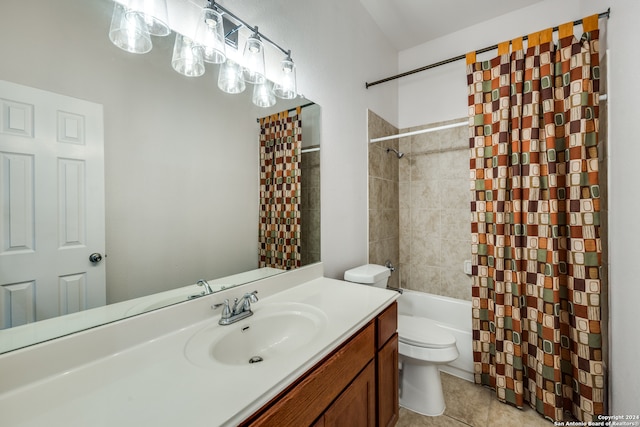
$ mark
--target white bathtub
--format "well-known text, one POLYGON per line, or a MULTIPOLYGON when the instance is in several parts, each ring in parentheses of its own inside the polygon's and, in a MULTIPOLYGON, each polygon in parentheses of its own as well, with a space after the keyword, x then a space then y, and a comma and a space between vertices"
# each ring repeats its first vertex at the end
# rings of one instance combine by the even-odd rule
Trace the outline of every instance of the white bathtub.
POLYGON ((473 382, 472 326, 472 317, 471 302, 427 293, 408 290, 405 290, 398 300, 398 306, 400 314, 424 317, 428 318, 436 322, 442 327, 455 336, 457 346, 460 356, 455 361, 445 365, 440 365, 440 370, 463 379, 473 382))

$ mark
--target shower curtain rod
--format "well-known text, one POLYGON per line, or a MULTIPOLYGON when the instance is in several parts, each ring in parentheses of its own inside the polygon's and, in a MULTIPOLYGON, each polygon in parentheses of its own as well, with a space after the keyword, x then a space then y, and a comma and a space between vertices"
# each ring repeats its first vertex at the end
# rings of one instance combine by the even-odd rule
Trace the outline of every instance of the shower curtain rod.
MULTIPOLYGON (((366 89, 372 86, 387 82, 434 68, 457 61, 462 60, 466 58, 466 53, 449 59, 418 68, 392 76, 369 83, 370 82, 365 82, 366 89)), ((477 50, 476 49, 476 54, 484 53, 498 48, 498 44, 477 50)), ((610 8, 605 12, 598 14, 598 18, 610 18, 610 8)), ((578 25, 582 23, 582 18, 573 22, 574 25, 578 25)), ((557 32, 559 28, 554 26, 552 31, 557 32)), ((522 36, 523 40, 527 40, 529 36, 522 36)))
POLYGON ((374 138, 370 139, 370 143, 372 143, 394 139, 416 135, 420 134, 433 132, 435 131, 453 128, 455 127, 468 126, 470 120, 466 120, 461 122, 424 129, 415 131, 408 132, 382 137, 374 138))
MULTIPOLYGON (((302 109, 316 104, 315 103, 315 102, 310 101, 309 103, 304 104, 299 107, 302 109)), ((286 110, 290 113, 297 111, 297 107, 295 107, 293 108, 286 110)), ((260 123, 260 118, 256 118, 257 122, 260 123)))
MULTIPOLYGON (((372 143, 389 140, 411 136, 426 133, 458 127, 465 126, 469 126, 469 120, 458 122, 446 125, 439 126, 420 130, 407 132, 383 137, 373 138, 368 141, 372 143)), ((599 101, 605 101, 608 99, 606 94, 599 95, 599 101)))

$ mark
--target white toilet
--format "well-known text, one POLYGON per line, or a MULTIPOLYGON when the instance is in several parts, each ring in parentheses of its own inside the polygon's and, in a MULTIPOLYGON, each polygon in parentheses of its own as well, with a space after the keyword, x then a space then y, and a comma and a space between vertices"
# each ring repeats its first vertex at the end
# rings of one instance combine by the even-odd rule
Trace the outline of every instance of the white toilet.
MULTIPOLYGON (((455 337, 439 326, 432 320, 425 318, 399 314, 398 320, 399 351, 401 368, 400 375, 400 405, 410 410, 424 415, 433 416, 441 415, 445 409, 445 405, 438 365, 453 362, 459 355, 455 337)), ((391 271, 387 267, 373 264, 368 264, 345 271, 344 277, 346 281, 386 288, 391 271)))

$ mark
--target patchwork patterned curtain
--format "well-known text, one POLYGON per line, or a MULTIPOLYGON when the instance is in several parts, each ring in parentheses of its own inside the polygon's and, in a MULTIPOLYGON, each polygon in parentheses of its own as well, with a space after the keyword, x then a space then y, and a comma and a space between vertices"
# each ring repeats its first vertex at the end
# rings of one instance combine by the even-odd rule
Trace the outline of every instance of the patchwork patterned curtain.
POLYGON ((558 47, 552 43, 552 29, 529 36, 526 51, 522 39, 500 44, 497 58, 477 63, 474 54, 467 56, 470 127, 470 167, 472 184, 473 346, 476 382, 494 388, 500 400, 519 407, 527 402, 547 419, 562 421, 566 411, 585 423, 604 412, 604 365, 602 359, 600 308, 601 277, 600 199, 597 149, 599 86, 598 20, 596 15, 583 20, 584 33, 580 41, 574 37, 572 24, 560 26, 558 47))
POLYGON ((301 231, 300 204, 300 161, 302 138, 302 125, 299 114, 289 117, 286 111, 277 115, 261 119, 260 146, 260 202, 259 225, 259 267, 271 267, 285 269, 300 267, 301 231))

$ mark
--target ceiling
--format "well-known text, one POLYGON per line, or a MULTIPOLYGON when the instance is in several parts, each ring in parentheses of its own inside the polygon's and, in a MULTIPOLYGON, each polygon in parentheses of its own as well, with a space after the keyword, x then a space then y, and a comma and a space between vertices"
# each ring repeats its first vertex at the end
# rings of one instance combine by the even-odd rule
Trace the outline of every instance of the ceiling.
POLYGON ((544 0, 397 0, 360 0, 361 4, 365 7, 394 47, 399 50, 404 50, 495 17, 526 7, 544 0))

